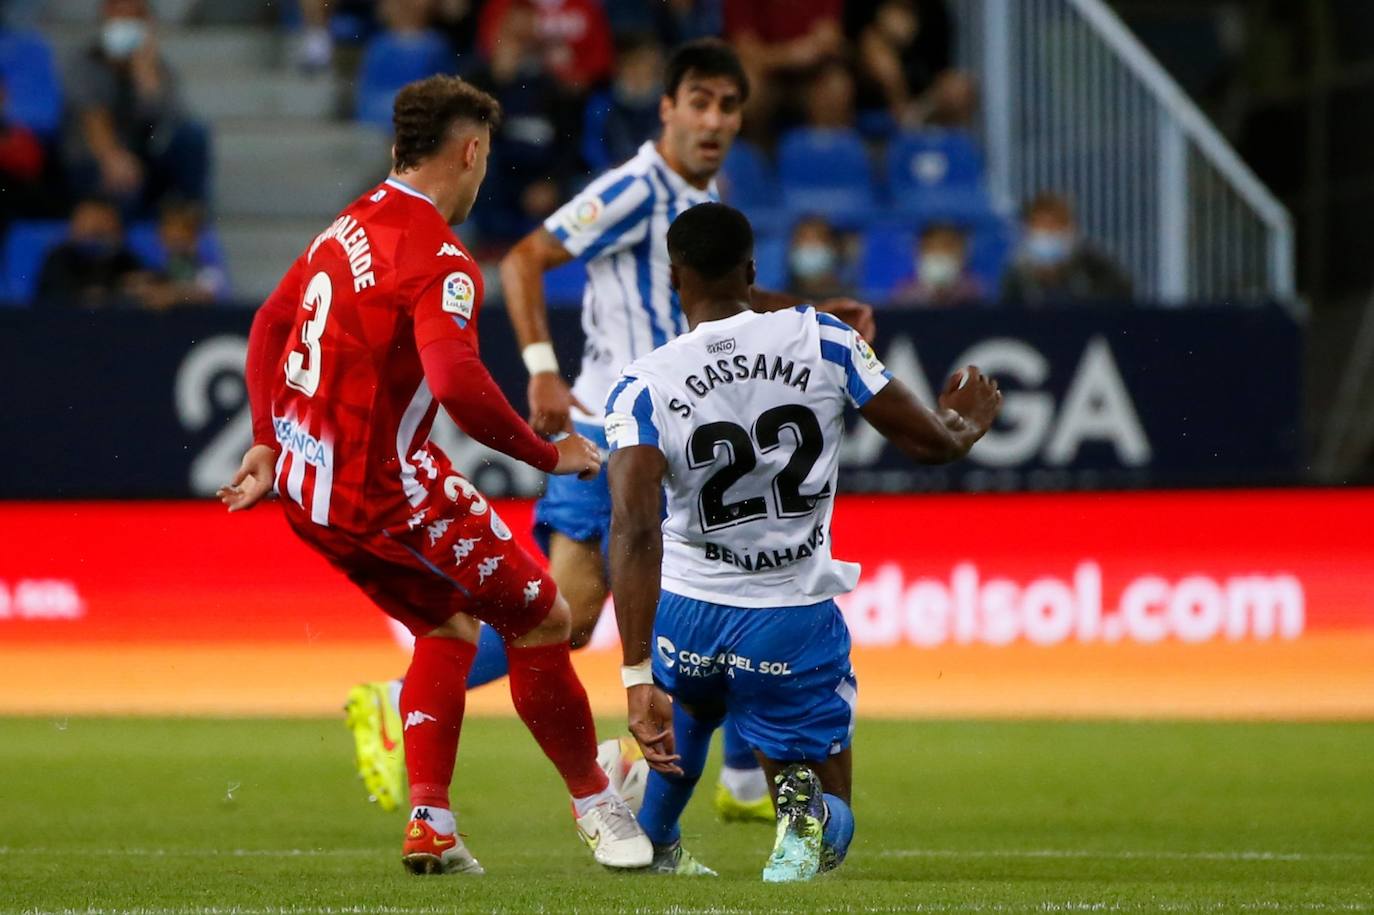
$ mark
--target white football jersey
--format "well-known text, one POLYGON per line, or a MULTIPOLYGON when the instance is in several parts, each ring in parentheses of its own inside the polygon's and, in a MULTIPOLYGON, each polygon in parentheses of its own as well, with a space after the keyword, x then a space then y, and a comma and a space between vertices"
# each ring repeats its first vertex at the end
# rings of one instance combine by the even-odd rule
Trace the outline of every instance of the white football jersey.
POLYGON ((859 566, 831 558, 830 528, 846 405, 862 406, 892 378, 864 340, 845 323, 805 306, 768 314, 749 312, 703 324, 629 365, 606 400, 606 429, 611 451, 634 446, 656 446, 667 460, 662 589, 687 597, 733 606, 766 608, 814 604, 851 590, 858 580, 859 566))
MULTIPOLYGON (((599 411, 612 384, 626 365, 686 331, 686 324, 675 294, 670 288, 666 235, 669 224, 686 208, 719 199, 713 182, 705 191, 691 186, 665 163, 652 141, 644 143, 634 158, 601 176, 544 221, 544 226, 568 252, 586 264, 588 280, 583 297, 582 323, 586 340, 579 374, 573 386, 574 395, 591 410, 599 411)), ((602 415, 582 416, 577 419, 600 424, 602 415)))

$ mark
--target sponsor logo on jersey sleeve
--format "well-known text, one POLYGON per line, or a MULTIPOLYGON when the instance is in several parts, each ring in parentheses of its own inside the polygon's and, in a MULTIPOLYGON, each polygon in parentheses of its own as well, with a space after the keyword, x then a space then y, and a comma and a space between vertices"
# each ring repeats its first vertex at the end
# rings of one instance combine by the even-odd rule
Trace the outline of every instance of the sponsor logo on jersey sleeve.
POLYGON ((600 200, 594 197, 579 201, 565 214, 562 220, 566 229, 570 233, 575 233, 586 229, 596 224, 603 211, 603 206, 600 200))
POLYGON ((464 251, 453 243, 443 242, 435 257, 451 256, 470 259, 464 251))
POLYGON ((466 327, 473 314, 476 296, 476 289, 473 280, 467 273, 459 271, 448 274, 443 283, 442 310, 455 315, 460 327, 466 327))
POLYGON ((623 445, 622 439, 635 429, 635 421, 629 414, 614 412, 606 415, 604 428, 607 440, 613 448, 623 445))

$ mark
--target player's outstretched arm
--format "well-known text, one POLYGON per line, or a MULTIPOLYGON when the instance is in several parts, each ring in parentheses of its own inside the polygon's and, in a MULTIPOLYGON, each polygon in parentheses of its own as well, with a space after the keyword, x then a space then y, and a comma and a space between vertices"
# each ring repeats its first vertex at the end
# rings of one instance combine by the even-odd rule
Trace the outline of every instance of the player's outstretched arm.
POLYGON ((529 386, 530 424, 539 434, 548 435, 571 430, 570 409, 575 404, 585 411, 585 407, 578 403, 560 374, 551 343, 547 307, 543 289, 543 274, 571 260, 573 256, 548 229, 540 227, 518 242, 500 262, 500 272, 507 311, 517 338, 530 378, 529 386))
POLYGON ((854 328, 860 335, 871 343, 875 340, 876 326, 873 308, 868 304, 849 298, 834 298, 814 302, 786 293, 765 290, 755 287, 751 291, 751 306, 755 311, 764 312, 779 311, 805 304, 810 304, 822 313, 830 314, 854 328))
POLYGON ((660 504, 666 461, 657 447, 633 446, 615 450, 610 459, 608 475, 613 509, 610 548, 611 582, 623 653, 622 679, 627 690, 628 728, 640 744, 650 767, 667 774, 681 774, 674 748, 671 703, 666 694, 652 682, 650 644, 660 589, 662 546, 660 504))
POLYGON ((963 457, 991 426, 1001 408, 1002 396, 996 382, 973 366, 952 375, 939 398, 939 411, 934 411, 924 406, 904 384, 894 378, 861 408, 861 415, 890 442, 914 461, 925 464, 943 464, 963 457))

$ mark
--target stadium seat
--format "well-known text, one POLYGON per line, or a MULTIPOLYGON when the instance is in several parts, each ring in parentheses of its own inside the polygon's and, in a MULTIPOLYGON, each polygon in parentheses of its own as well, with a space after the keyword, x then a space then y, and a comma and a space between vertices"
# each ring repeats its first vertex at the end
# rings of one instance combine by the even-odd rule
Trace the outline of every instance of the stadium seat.
POLYGON ((36 32, 0 31, 0 74, 3 78, 6 90, 5 114, 44 137, 54 136, 60 127, 62 118, 62 87, 51 49, 45 39, 36 32))
POLYGON ((987 223, 994 215, 990 201, 982 186, 983 172, 982 156, 970 135, 959 130, 924 130, 901 134, 888 148, 886 166, 887 185, 894 210, 922 221, 941 219, 964 223, 987 223))
POLYGON ((776 178, 767 157, 756 147, 746 141, 736 140, 726 158, 717 179, 723 201, 739 209, 747 215, 757 232, 779 231, 785 223, 785 214, 780 205, 780 196, 776 178))
POLYGON ((875 196, 867 151, 857 131, 803 128, 790 131, 782 137, 779 147, 779 175, 787 207, 792 211, 824 213, 834 221, 843 223, 872 208, 875 196))
POLYGON ((787 260, 788 241, 786 237, 770 233, 757 236, 755 244, 755 258, 757 274, 756 285, 761 288, 771 290, 781 290, 787 288, 788 273, 787 260))
POLYGON ((40 272, 47 254, 65 239, 68 224, 61 220, 37 220, 33 221, 17 221, 11 225, 5 240, 3 255, 4 276, 3 281, 4 298, 12 305, 29 305, 35 295, 40 272))
POLYGON ((407 83, 438 73, 450 73, 454 71, 455 60, 449 47, 441 36, 433 31, 416 35, 380 34, 370 40, 364 51, 358 77, 355 114, 359 121, 389 128, 392 121, 392 104, 396 92, 407 83))
POLYGON ((582 261, 575 259, 544 274, 544 287, 546 299, 549 305, 556 307, 575 307, 581 304, 587 278, 585 266, 582 261))

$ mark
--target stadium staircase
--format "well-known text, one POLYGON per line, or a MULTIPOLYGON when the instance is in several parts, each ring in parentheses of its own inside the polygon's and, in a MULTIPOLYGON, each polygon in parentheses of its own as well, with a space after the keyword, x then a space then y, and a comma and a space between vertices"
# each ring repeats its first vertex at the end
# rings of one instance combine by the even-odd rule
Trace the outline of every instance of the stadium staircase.
MULTIPOLYGON (((186 109, 213 129, 215 226, 226 251, 235 299, 255 303, 269 292, 308 239, 363 188, 386 172, 388 138, 374 128, 336 119, 342 89, 333 76, 303 76, 289 65, 290 35, 265 17, 261 0, 216 0, 211 4, 190 0, 165 0, 157 4, 163 19, 160 36, 163 53, 176 72, 186 109)), ((91 0, 55 0, 45 6, 43 28, 63 60, 93 39, 91 0)))

